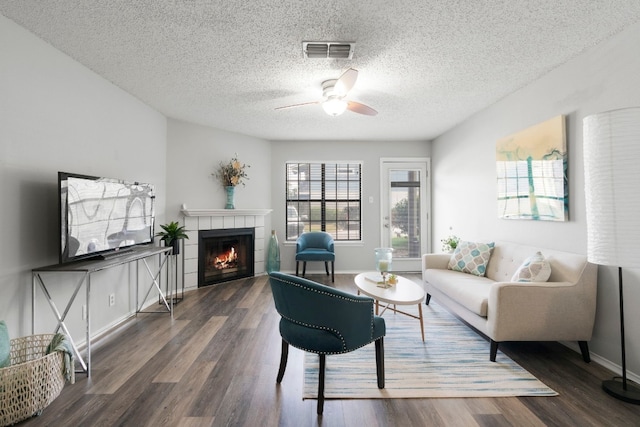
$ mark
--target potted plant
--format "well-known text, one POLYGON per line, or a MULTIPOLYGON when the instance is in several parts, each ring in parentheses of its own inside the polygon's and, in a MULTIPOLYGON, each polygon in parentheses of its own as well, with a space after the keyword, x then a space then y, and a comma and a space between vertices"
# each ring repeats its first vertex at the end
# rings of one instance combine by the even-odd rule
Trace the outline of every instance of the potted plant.
POLYGON ((180 226, 178 222, 173 221, 168 224, 159 225, 164 231, 156 233, 156 236, 159 236, 165 242, 165 246, 173 246, 173 254, 175 255, 179 254, 179 239, 188 239, 189 237, 186 233, 185 226, 180 226))
POLYGON ((448 252, 450 253, 454 251, 457 247, 460 240, 460 238, 454 235, 453 235, 441 240, 442 244, 443 244, 442 249, 444 252, 448 252))

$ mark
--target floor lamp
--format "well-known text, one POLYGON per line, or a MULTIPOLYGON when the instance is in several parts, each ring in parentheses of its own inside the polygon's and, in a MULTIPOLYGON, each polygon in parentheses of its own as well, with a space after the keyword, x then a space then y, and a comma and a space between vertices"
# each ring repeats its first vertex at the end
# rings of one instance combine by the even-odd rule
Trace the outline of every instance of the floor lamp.
POLYGON ((640 169, 640 107, 614 110, 588 116, 583 120, 585 189, 588 247, 588 260, 596 264, 617 267, 618 271, 622 362, 622 377, 604 381, 602 387, 609 394, 628 403, 640 404, 640 388, 627 380, 625 346, 622 268, 640 268, 640 259, 637 255, 637 249, 640 238, 640 188, 637 183, 640 169))

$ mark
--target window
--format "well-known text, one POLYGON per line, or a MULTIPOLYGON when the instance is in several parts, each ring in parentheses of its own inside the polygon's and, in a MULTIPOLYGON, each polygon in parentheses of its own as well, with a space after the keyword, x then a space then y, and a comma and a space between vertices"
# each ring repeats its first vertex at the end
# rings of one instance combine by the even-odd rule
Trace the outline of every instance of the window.
POLYGON ((331 234, 336 241, 346 241, 361 240, 361 163, 286 163, 286 195, 287 213, 286 240, 295 240, 300 233, 307 231, 325 231, 331 234))

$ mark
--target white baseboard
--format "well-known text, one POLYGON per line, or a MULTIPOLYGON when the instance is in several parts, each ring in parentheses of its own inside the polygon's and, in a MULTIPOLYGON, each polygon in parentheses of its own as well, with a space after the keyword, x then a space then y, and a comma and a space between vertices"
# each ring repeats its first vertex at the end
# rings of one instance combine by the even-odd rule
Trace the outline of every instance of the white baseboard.
MULTIPOLYGON (((618 376, 622 374, 622 367, 599 355, 590 351, 591 363, 596 363, 605 368, 608 369, 618 376)), ((627 379, 636 383, 636 384, 640 384, 640 376, 634 373, 627 370, 627 379)), ((579 347, 577 343, 571 342, 560 342, 564 345, 580 354, 581 354, 579 347)))

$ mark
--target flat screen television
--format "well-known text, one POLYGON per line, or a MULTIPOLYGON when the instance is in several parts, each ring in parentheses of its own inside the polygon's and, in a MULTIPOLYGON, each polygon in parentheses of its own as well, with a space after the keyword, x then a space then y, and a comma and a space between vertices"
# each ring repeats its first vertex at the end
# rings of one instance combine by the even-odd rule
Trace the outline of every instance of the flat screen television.
POLYGON ((128 251, 134 246, 154 243, 154 185, 64 172, 59 172, 58 177, 60 225, 61 225, 60 264, 93 257, 107 257, 123 250, 128 251))

